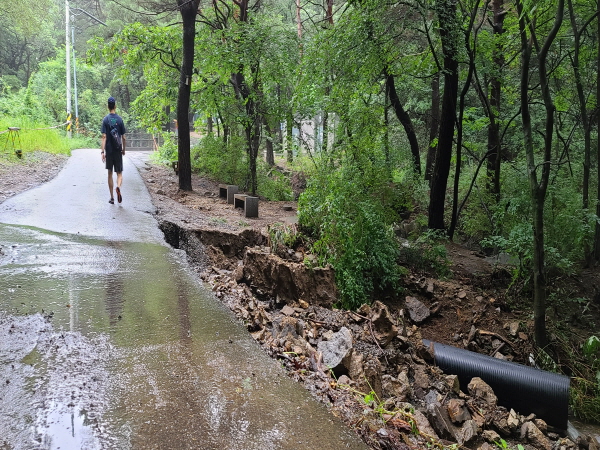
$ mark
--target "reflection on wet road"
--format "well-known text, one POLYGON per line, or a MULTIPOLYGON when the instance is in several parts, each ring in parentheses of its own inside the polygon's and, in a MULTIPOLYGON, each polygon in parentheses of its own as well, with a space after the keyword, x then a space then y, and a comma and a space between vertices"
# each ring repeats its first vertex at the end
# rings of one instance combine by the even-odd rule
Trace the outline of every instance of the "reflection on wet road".
MULTIPOLYGON (((232 316, 196 279, 180 253, 165 246, 154 234, 155 224, 147 211, 147 193, 134 183, 142 183, 130 162, 126 164, 127 202, 118 207, 107 204, 103 172, 86 177, 102 181, 87 193, 92 215, 115 214, 102 226, 90 220, 84 201, 72 208, 63 205, 62 216, 55 219, 52 211, 43 227, 43 208, 37 207, 33 198, 50 198, 78 177, 76 173, 62 174, 50 184, 14 198, 12 203, 0 205, 0 305, 0 448, 19 449, 323 449, 366 448, 358 439, 297 384, 288 379, 281 366, 267 357, 232 316), (109 227, 126 216, 128 223, 109 227), (81 228, 90 230, 90 234, 77 233, 81 228)), ((65 170, 79 170, 92 164, 97 152, 76 151, 65 170)))

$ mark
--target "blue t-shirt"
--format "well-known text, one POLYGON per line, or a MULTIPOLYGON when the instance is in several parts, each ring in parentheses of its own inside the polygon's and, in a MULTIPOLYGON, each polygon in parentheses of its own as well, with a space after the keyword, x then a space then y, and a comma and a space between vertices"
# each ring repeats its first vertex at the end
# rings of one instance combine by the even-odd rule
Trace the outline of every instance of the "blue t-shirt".
POLYGON ((110 136, 110 132, 111 126, 116 125, 118 131, 121 136, 126 134, 126 129, 123 121, 121 117, 115 113, 110 113, 106 116, 105 116, 102 122, 101 133, 106 134, 106 138, 105 149, 106 153, 113 151, 112 137, 110 136))

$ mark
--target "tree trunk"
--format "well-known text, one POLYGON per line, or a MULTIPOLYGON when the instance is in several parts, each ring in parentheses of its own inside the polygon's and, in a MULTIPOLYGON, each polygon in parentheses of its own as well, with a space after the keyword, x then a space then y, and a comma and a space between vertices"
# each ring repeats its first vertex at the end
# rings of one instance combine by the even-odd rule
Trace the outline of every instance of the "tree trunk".
POLYGON ((213 120, 212 115, 209 115, 207 118, 207 134, 212 134, 213 132, 213 120))
POLYGON ((392 106, 398 119, 404 128, 408 138, 412 154, 414 171, 419 174, 421 173, 420 153, 417 138, 409 114, 404 109, 400 101, 395 88, 394 76, 388 72, 386 67, 385 71, 387 92, 392 106))
MULTIPOLYGON (((489 181, 488 188, 498 202, 500 199, 500 186, 501 152, 500 129, 498 121, 500 108, 501 92, 501 79, 500 72, 504 64, 504 54, 502 48, 495 46, 493 53, 493 59, 496 72, 492 74, 490 81, 489 114, 490 123, 488 127, 488 146, 487 175, 489 181)), ((493 0, 492 4, 493 18, 493 34, 498 35, 504 33, 503 23, 506 13, 503 8, 504 0, 493 0)))
POLYGON ((433 76, 431 85, 432 93, 430 128, 425 174, 425 180, 431 180, 433 174, 433 170, 435 162, 435 158, 437 150, 437 143, 434 143, 438 135, 440 120, 440 88, 439 84, 440 80, 440 75, 438 71, 433 76))
MULTIPOLYGON (((600 218, 600 139, 597 140, 597 162, 598 166, 597 175, 597 186, 599 186, 597 191, 596 214, 600 218)), ((596 261, 600 261, 600 223, 596 220, 594 242, 594 252, 596 261)), ((597 79, 596 83, 597 89, 596 104, 600 106, 600 45, 598 45, 597 68, 597 79)), ((598 3, 597 20, 597 36, 600 36, 600 2, 598 3)), ((600 137, 600 121, 597 111, 596 122, 598 125, 598 134, 600 137)))
POLYGON ((458 35, 459 25, 456 15, 456 0, 443 0, 435 4, 440 25, 440 33, 444 58, 444 91, 442 103, 442 109, 437 150, 430 193, 428 225, 430 229, 444 230, 444 220, 444 211, 447 183, 450 170, 456 115, 456 104, 458 92, 458 67, 457 54, 459 42, 458 35))
POLYGON ((290 110, 288 114, 286 122, 287 147, 287 161, 291 163, 293 160, 293 116, 290 110))
POLYGON ((275 136, 272 129, 269 124, 269 122, 265 117, 265 127, 267 135, 266 144, 266 163, 271 167, 275 165, 274 156, 274 148, 273 143, 275 136))
POLYGON ((178 5, 183 23, 183 54, 182 63, 180 71, 180 77, 177 106, 178 136, 178 156, 179 178, 179 189, 187 191, 192 191, 191 174, 190 143, 190 128, 188 119, 194 57, 195 25, 195 21, 200 0, 187 1, 183 0, 178 0, 178 5))
POLYGON ((452 240, 456 228, 458 223, 459 210, 458 209, 459 201, 458 197, 459 193, 459 186, 461 170, 462 158, 463 124, 466 96, 470 88, 475 68, 475 53, 470 44, 470 35, 477 12, 479 8, 479 0, 478 0, 474 6, 469 27, 465 35, 465 41, 467 52, 469 56, 469 64, 468 73, 459 100, 457 127, 458 127, 457 138, 456 161, 453 192, 453 198, 451 222, 448 232, 449 239, 452 240))

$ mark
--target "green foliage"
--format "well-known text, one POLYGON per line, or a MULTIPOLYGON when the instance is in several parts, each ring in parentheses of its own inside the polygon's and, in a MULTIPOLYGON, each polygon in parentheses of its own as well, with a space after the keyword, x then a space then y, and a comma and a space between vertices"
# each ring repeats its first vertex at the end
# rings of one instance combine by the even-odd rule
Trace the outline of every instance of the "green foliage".
POLYGON ((178 160, 178 151, 176 137, 171 133, 165 132, 161 134, 161 141, 164 143, 159 147, 158 152, 151 154, 151 157, 156 161, 163 164, 169 164, 174 161, 178 160))
POLYGON ((267 164, 260 160, 258 168, 257 175, 258 184, 257 195, 273 201, 291 201, 293 198, 289 177, 278 170, 274 168, 270 168, 267 164))
POLYGON ((300 197, 298 207, 299 224, 304 231, 315 239, 312 249, 317 256, 319 264, 331 264, 335 270, 337 283, 341 296, 341 303, 344 308, 355 308, 369 300, 373 292, 396 291, 400 271, 397 263, 398 253, 398 244, 394 237, 389 217, 393 214, 391 206, 382 203, 373 193, 379 191, 380 185, 376 186, 369 184, 379 181, 376 177, 371 178, 363 171, 349 162, 331 173, 316 173, 310 181, 307 189, 300 197))
POLYGON ((294 224, 286 224, 278 222, 268 226, 269 243, 273 253, 277 253, 279 249, 294 248, 300 242, 304 240, 302 234, 298 231, 298 227, 294 224))
POLYGON ((575 379, 571 389, 571 401, 573 409, 576 415, 582 419, 589 422, 600 423, 600 338, 592 334, 582 345, 582 352, 584 360, 583 365, 582 376, 575 379))
MULTIPOLYGON (((510 446, 508 444, 505 440, 501 438, 499 441, 494 442, 498 448, 499 448, 502 450, 511 450, 510 446)), ((523 446, 524 445, 518 444, 517 445, 517 450, 525 450, 523 446)))
POLYGON ((207 136, 203 137, 199 144, 193 148, 191 157, 193 170, 217 180, 223 183, 234 184, 240 186, 244 185, 248 164, 243 139, 236 137, 232 137, 225 143, 223 139, 217 137, 209 133, 207 136))

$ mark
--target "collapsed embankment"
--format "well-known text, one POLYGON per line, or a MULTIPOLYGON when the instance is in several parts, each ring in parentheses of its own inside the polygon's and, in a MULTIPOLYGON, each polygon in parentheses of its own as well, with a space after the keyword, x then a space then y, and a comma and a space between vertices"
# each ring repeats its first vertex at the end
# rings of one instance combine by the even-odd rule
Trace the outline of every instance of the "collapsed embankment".
MULTIPOLYGON (((330 406, 332 412, 360 434, 373 449, 397 449, 458 446, 487 449, 503 443, 547 450, 584 448, 594 450, 598 448, 597 441, 585 437, 568 439, 561 431, 549 428, 544 420, 532 414, 523 414, 501 405, 491 387, 475 376, 463 391, 456 376, 444 374, 434 366, 431 350, 423 347, 419 323, 440 306, 430 309, 413 297, 409 297, 403 308, 395 310, 378 301, 355 312, 338 310, 332 307, 337 297, 333 271, 329 268, 308 268, 290 250, 286 259, 271 251, 268 237, 258 230, 227 231, 193 227, 157 217, 168 244, 186 251, 191 262, 220 299, 240 318, 253 336, 271 356, 281 360, 293 378, 303 383, 316 397, 330 406)), ((482 348, 496 337, 472 325, 467 344, 482 348)), ((426 282, 422 290, 430 293, 436 289, 426 282)), ((499 345, 513 345, 507 339, 499 345)), ((515 332, 515 341, 523 336, 515 332)))

